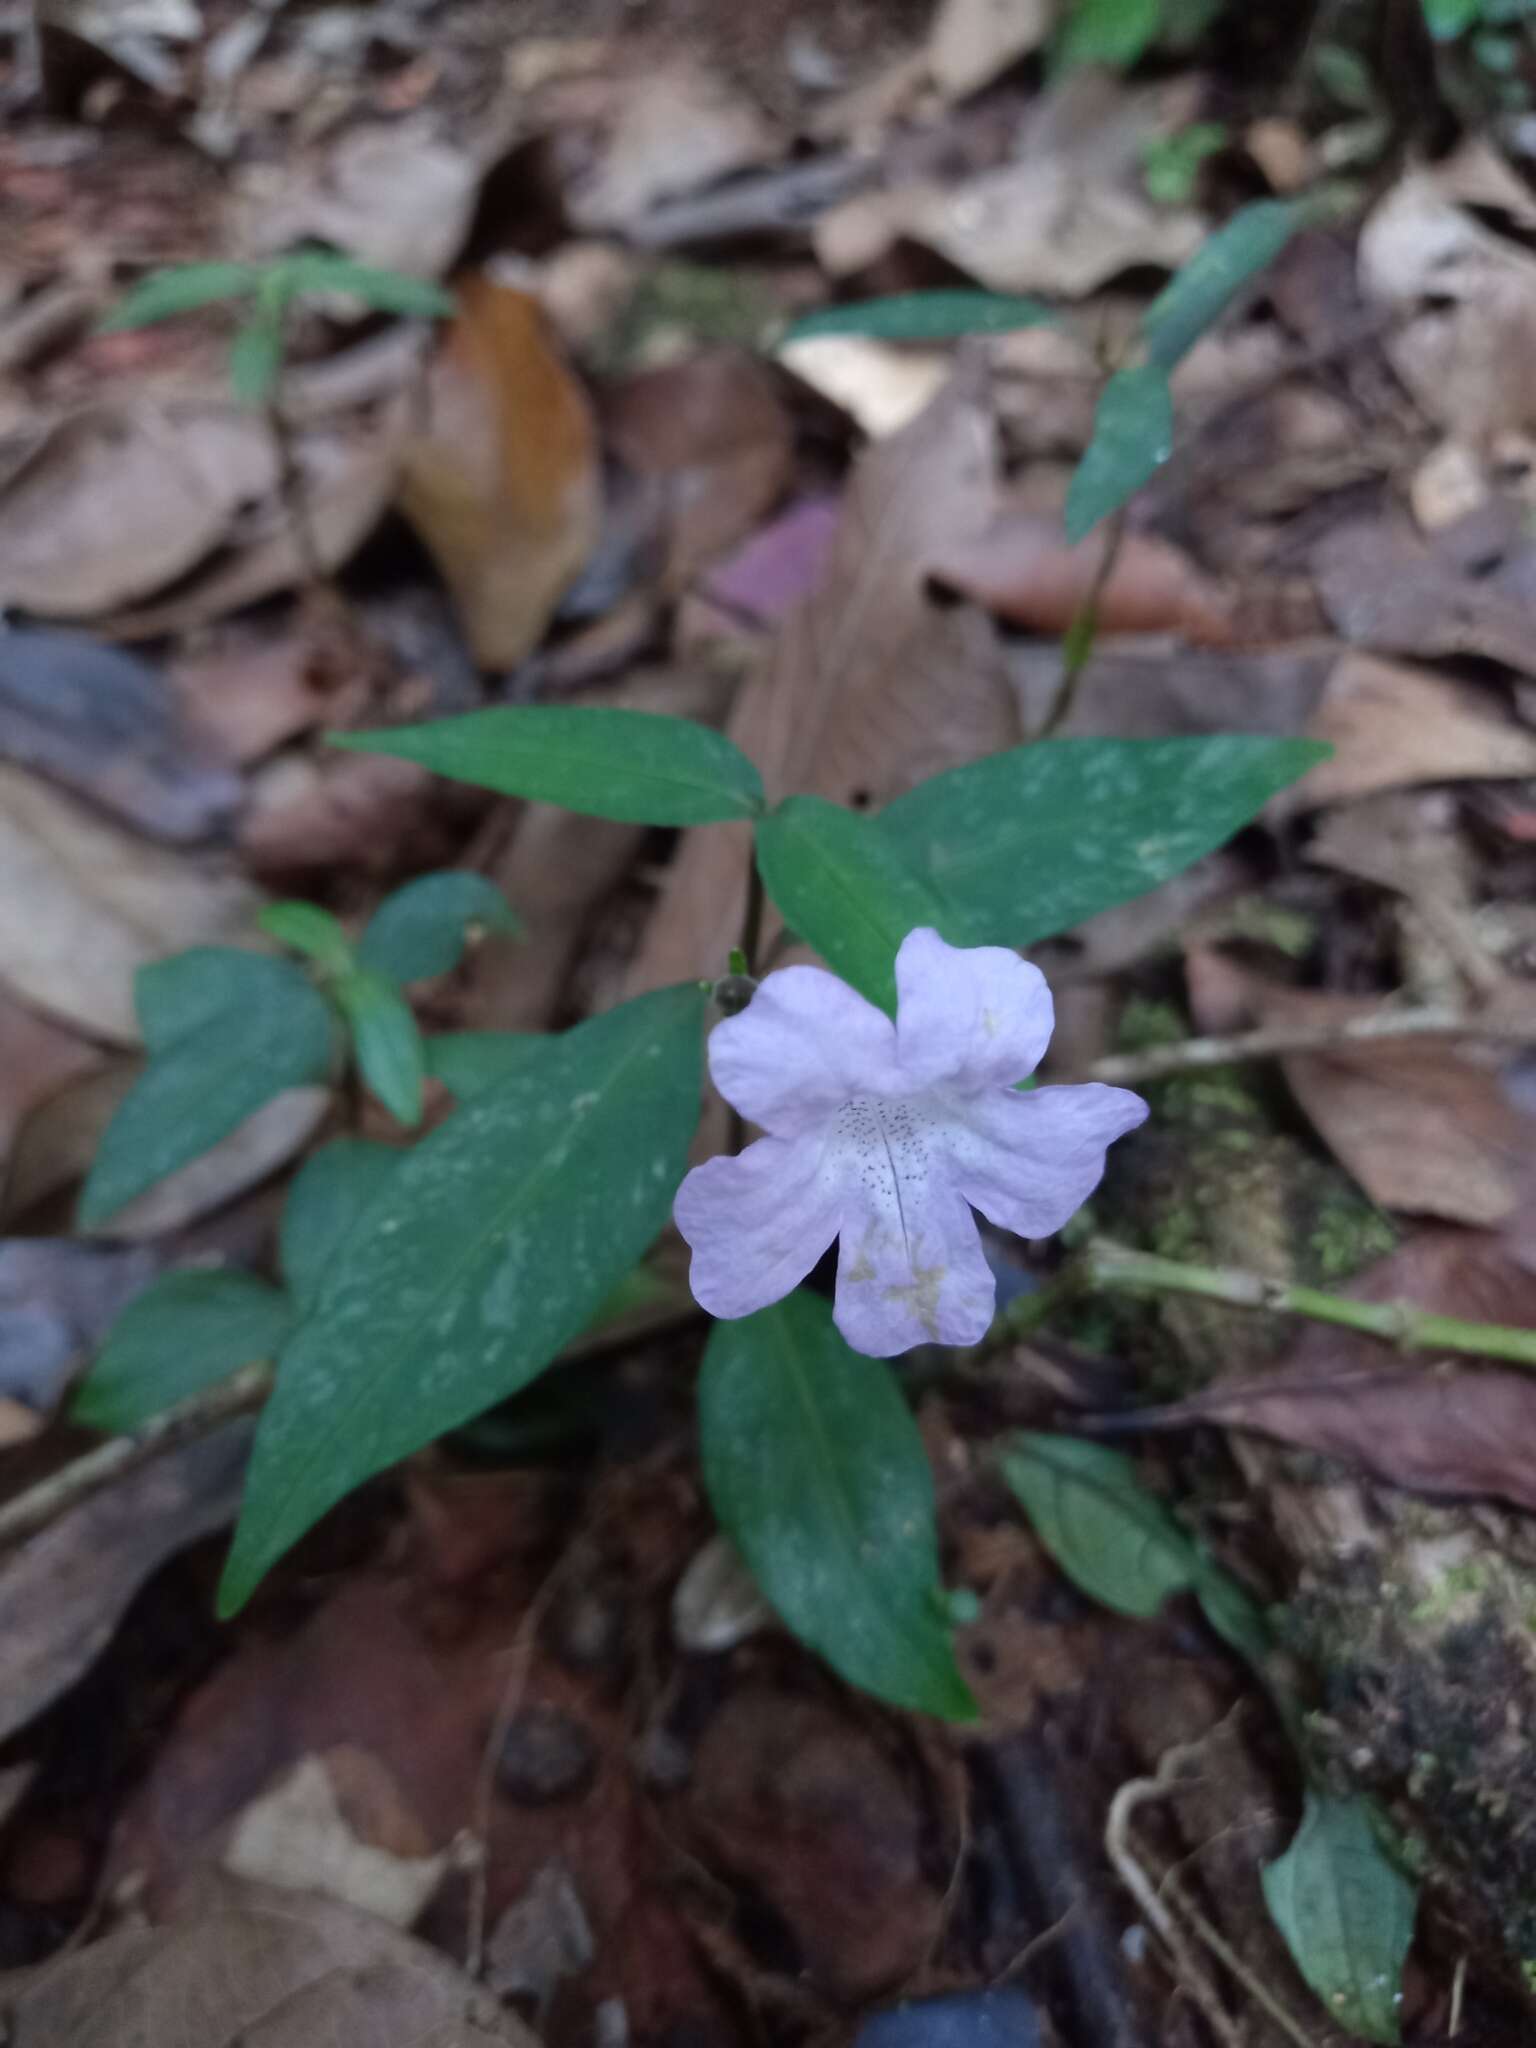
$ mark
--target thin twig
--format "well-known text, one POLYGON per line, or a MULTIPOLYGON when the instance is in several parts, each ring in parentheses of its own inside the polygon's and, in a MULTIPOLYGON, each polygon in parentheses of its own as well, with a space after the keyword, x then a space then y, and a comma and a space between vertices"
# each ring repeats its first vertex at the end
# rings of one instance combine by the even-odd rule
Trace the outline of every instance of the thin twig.
POLYGON ((1036 737, 1041 739, 1051 737, 1065 723, 1076 700, 1078 689, 1098 638, 1098 611, 1122 550, 1127 531, 1127 510, 1123 507, 1111 517, 1104 538, 1103 550, 1086 592, 1076 608, 1063 639, 1063 670, 1057 692, 1036 737))
POLYGON ((1193 1038, 1135 1053, 1112 1055, 1099 1059, 1085 1070, 1088 1079, 1122 1085, 1135 1085, 1179 1074, 1292 1053, 1326 1051, 1354 1044, 1426 1037, 1459 1037, 1518 1044, 1536 1043, 1536 1009, 1522 1016, 1492 1008, 1484 1012, 1438 1007, 1379 1011, 1343 1020, 1273 1025, 1231 1035, 1193 1038))
POLYGON ((228 1420, 254 1411, 266 1401, 273 1384, 273 1369, 260 1362, 246 1367, 230 1377, 187 1397, 131 1433, 114 1438, 66 1466, 0 1508, 0 1550, 9 1549, 35 1535, 112 1484, 170 1450, 207 1435, 228 1420))
POLYGON ((1254 1272, 1182 1262, 1097 1239, 1089 1245, 1081 1263, 1087 1289, 1192 1295, 1238 1307, 1287 1313, 1361 1332, 1403 1349, 1495 1358, 1536 1370, 1536 1329, 1478 1322, 1427 1312, 1403 1303, 1365 1301, 1272 1279, 1254 1272))

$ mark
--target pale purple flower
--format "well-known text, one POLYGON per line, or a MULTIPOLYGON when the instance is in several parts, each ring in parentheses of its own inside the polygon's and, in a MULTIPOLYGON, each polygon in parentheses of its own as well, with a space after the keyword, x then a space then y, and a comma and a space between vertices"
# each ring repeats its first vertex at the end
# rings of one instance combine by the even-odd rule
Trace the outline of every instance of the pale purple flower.
POLYGON ((981 1340, 993 1316, 995 1289, 972 1209, 1020 1237, 1039 1238, 1059 1230, 1101 1180, 1108 1144, 1145 1120, 1148 1106, 1130 1091, 1099 1084, 1016 1090, 1042 1057, 1053 1028, 1052 998, 1041 971, 1002 947, 955 948, 926 927, 909 933, 896 958, 898 1014, 895 1022, 828 971, 803 965, 767 975, 744 1011, 717 1024, 708 1043, 711 1074, 725 1100, 767 1133, 736 1156, 714 1158, 687 1174, 676 1199, 676 1223, 692 1249, 691 1286, 698 1303, 720 1319, 743 1317, 787 1295, 840 1237, 834 1320, 853 1349, 886 1357, 928 1341, 964 1346, 981 1340))

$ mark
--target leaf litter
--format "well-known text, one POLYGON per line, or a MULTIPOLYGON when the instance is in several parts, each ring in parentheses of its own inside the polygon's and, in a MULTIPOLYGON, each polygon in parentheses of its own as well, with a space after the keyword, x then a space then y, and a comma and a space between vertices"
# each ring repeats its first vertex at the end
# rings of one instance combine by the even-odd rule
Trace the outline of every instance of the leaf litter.
MULTIPOLYGON (((1361 217, 1311 229, 1177 369, 1174 457, 1130 507, 1123 536, 1066 543, 1062 508, 1105 375, 1136 367, 1141 317, 1168 276, 1248 199, 1286 196, 1335 150, 1336 107, 1232 36, 1163 45, 1125 77, 1063 61, 1060 10, 1018 0, 721 15, 675 0, 639 31, 597 5, 533 10, 512 44, 477 11, 168 12, 159 27, 86 20, 73 87, 50 29, 41 89, 0 144, 0 195, 18 226, 0 274, 0 594, 19 622, 0 642, 6 1178, 16 1349, 50 1399, 92 1341, 86 1280, 42 1270, 132 1066, 134 969, 194 941, 248 943, 266 886, 313 895, 357 931, 393 882, 447 864, 491 875, 527 929, 412 993, 433 1030, 557 1029, 632 991, 717 972, 740 927, 747 854, 736 827, 667 835, 433 786, 411 763, 324 750, 321 732, 538 698, 675 711, 725 729, 770 786, 878 810, 926 776, 1037 736, 1312 735, 1335 750, 1235 843, 1159 892, 1051 944, 1071 1064, 1182 1035, 1334 1030, 1397 1008, 1503 1020, 1507 1035, 1339 1043, 1175 1075, 1104 1220, 1167 1254, 1389 1299, 1529 1327, 1529 1075, 1517 1044, 1532 971, 1530 555, 1532 203, 1514 129, 1478 125, 1438 160, 1382 161, 1361 217), (268 424, 216 384, 229 335, 217 311, 131 336, 86 331, 119 287, 166 263, 259 258, 310 242, 451 286, 459 310, 434 332, 324 297, 295 317, 280 397, 309 539, 268 424), (1045 295, 1049 325, 959 339, 782 338, 796 315, 936 287, 1045 295), (1098 638, 1066 698, 1061 641, 1093 601, 1098 638), (222 197, 185 177, 186 133, 226 162, 222 197), (1223 124, 1177 191, 1161 183, 1193 132, 1223 124)), ((967 1748, 849 1701, 777 1627, 678 1643, 672 1601, 710 1540, 678 1401, 692 1337, 651 1322, 584 1351, 561 1454, 439 1446, 336 1516, 250 1621, 216 1637, 206 1607, 243 1460, 243 1428, 153 1462, 0 1561, 21 1802, 0 1819, 0 1901, 41 1955, 101 1885, 150 1909, 4 1988, 14 2039, 117 2038, 125 1996, 163 2033, 213 1973, 249 2003, 196 2024, 264 2039, 475 2039, 692 2029, 735 2040, 749 2008, 789 2043, 850 2031, 874 2006, 1010 1974, 1060 2032, 1159 2040, 1180 1964, 1129 1941, 1100 1845, 1113 1794, 1259 1695, 1179 1599, 1134 1621, 1073 1593, 1001 1493, 989 1456, 1002 1431, 1060 1432, 1112 1375, 1175 1530, 1276 1604, 1338 1723, 1330 1782, 1368 1788, 1450 1873, 1451 1911, 1428 1907, 1405 1988, 1408 2038, 1449 2031, 1465 2004, 1491 2039, 1519 1999, 1485 1926, 1530 1953, 1514 1892, 1522 1767, 1499 1723, 1536 1705, 1519 1563, 1534 1388, 1519 1372, 1390 1355, 1345 1332, 1126 1311, 925 1390, 950 1582, 978 1595, 960 1655, 985 1716, 967 1748), (92 1714, 143 1732, 132 1780, 80 1768, 92 1714), (519 1697, 484 1823, 476 1789, 512 1667, 519 1697), (584 1761, 546 1805, 528 1795, 554 1751, 584 1761), (484 1982, 463 1970, 481 1881, 484 1982)), ((1315 2013, 1264 1907, 1295 1786, 1243 1733, 1167 1805, 1168 1884, 1291 2011, 1315 2013)), ((342 1112, 321 1090, 289 1095, 66 1256, 98 1276, 150 1275, 192 1221, 265 1275, 286 1174, 342 1112)), ((80 1443, 28 1421, 0 1446, 0 1491, 23 1491, 80 1443)), ((1290 1916, 1321 1986, 1331 1938, 1290 1916)))

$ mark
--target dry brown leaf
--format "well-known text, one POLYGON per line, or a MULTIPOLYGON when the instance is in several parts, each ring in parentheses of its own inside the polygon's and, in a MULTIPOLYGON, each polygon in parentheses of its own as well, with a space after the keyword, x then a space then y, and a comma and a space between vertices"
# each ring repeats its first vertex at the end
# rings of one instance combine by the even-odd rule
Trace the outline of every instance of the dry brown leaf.
POLYGON ((411 1823, 391 1774, 365 1752, 354 1749, 300 1759, 237 1817, 221 1863, 233 1878, 334 1899, 403 1929, 415 1924, 449 1868, 447 1851, 432 1853, 418 1823, 411 1823), (372 1838, 382 1811, 396 1840, 388 1846, 372 1838), (403 1833, 410 1846, 398 1846, 403 1833), (368 1816, 360 1823, 359 1806, 368 1816))
POLYGON ((794 448, 792 425, 774 377, 760 359, 741 350, 717 347, 676 364, 637 374, 612 391, 604 406, 608 443, 636 475, 656 481, 661 494, 668 539, 664 581, 669 590, 680 590, 703 565, 752 533, 783 496, 793 480, 794 448))
POLYGON ((270 621, 255 627, 241 621, 178 650, 169 664, 168 679, 188 721, 228 761, 242 766, 265 757, 284 742, 321 724, 345 724, 361 712, 364 689, 327 690, 314 658, 314 644, 301 627, 275 632, 270 621))
MULTIPOLYGON (((936 605, 925 590, 927 564, 938 546, 989 521, 995 497, 995 434, 979 364, 970 364, 911 427, 869 448, 855 468, 823 579, 811 597, 790 614, 739 696, 727 731, 760 769, 771 797, 806 790, 838 801, 883 804, 928 775, 1016 742, 1020 730, 991 621, 970 607, 936 605)), ((635 990, 718 970, 739 933, 750 838, 745 829, 712 826, 686 837, 630 978, 635 990)))
MULTIPOLYGON (((86 1672, 110 1640, 125 1610, 148 1576, 167 1558, 232 1521, 237 1510, 253 1425, 240 1420, 210 1436, 167 1453, 94 1496, 0 1562, 0 1741, 24 1726, 86 1672)), ((79 2040, 67 2030, 55 2039, 79 2040)))
MULTIPOLYGON (((941 545, 928 566, 935 579, 1016 625, 1056 637, 1065 633, 1094 584, 1107 543, 1101 533, 1075 546, 1066 541, 1059 522, 1006 500, 986 531, 941 545)), ((1124 539, 1108 581, 1097 600, 1098 630, 1103 634, 1174 632, 1193 643, 1220 646, 1231 639, 1230 607, 1224 595, 1181 549, 1153 535, 1131 534, 1124 539)))
POLYGON ((554 346, 547 321, 535 296, 482 275, 470 279, 459 292, 459 313, 429 376, 427 423, 408 441, 402 461, 400 503, 437 561, 451 590, 476 660, 487 668, 510 668, 537 644, 565 590, 583 567, 597 540, 602 515, 597 437, 588 400, 554 346))
POLYGON ((1445 429, 1473 443, 1485 443, 1495 434, 1536 424, 1536 262, 1526 242, 1489 226, 1490 217, 1506 217, 1527 238, 1536 227, 1536 208, 1529 188, 1483 139, 1471 139, 1443 163, 1410 167, 1377 205, 1362 228, 1358 252, 1360 284, 1367 299, 1401 317, 1383 341, 1394 367, 1426 414, 1445 429))
POLYGON ((393 876, 409 865, 417 869, 450 861, 459 849, 454 821, 475 816, 486 800, 477 793, 453 787, 411 763, 380 756, 325 751, 317 753, 279 755, 253 775, 237 839, 243 859, 255 872, 276 879, 342 866, 379 877, 393 876))
POLYGON ((946 98, 957 99, 976 91, 1021 58, 1040 47, 1052 28, 1056 11, 1054 0, 942 0, 930 32, 926 57, 934 80, 946 98))
POLYGON ((903 235, 932 249, 991 290, 1081 298, 1124 270, 1151 264, 1174 269, 1188 259, 1206 236, 1205 218, 1190 207, 1158 207, 1146 194, 1141 172, 1145 145, 1186 124, 1198 103, 1187 82, 1131 90, 1108 74, 1083 70, 1072 75, 1028 113, 1013 162, 956 183, 925 182, 855 197, 818 220, 813 237, 819 261, 834 277, 869 267, 903 235))
POLYGON ((1308 736, 1332 744, 1333 756, 1317 764, 1281 801, 1281 812, 1303 810, 1413 784, 1536 774, 1536 737, 1501 714, 1497 700, 1489 692, 1401 662, 1389 662, 1361 654, 1345 654, 1334 667, 1307 728, 1308 736))
MULTIPOLYGON (((293 435, 294 464, 302 481, 307 520, 318 564, 329 572, 348 561, 383 515, 396 484, 400 444, 410 410, 408 394, 400 394, 361 426, 311 428, 293 435)), ((98 622, 98 630, 124 640, 155 638, 201 625, 307 580, 308 565, 279 494, 273 493, 246 519, 230 544, 172 596, 111 613, 98 622)))
POLYGON ((118 1315, 156 1276, 159 1260, 148 1250, 84 1244, 72 1238, 20 1237, 0 1241, 0 1390, 42 1415, 54 1412, 70 1381, 99 1349, 118 1315))
POLYGON ((1428 546, 1402 521, 1366 519, 1330 530, 1314 551, 1311 568, 1328 619, 1346 640, 1373 652, 1427 658, 1473 655, 1506 664, 1524 675, 1536 675, 1536 643, 1529 606, 1493 580, 1480 578, 1443 551, 1428 546))
POLYGON ((841 408, 868 435, 876 439, 907 426, 932 402, 950 373, 950 357, 946 351, 895 347, 866 336, 824 335, 789 341, 781 346, 777 355, 786 368, 809 387, 841 408))
POLYGON ((319 167, 302 153, 238 168, 230 195, 222 244, 232 256, 261 259, 305 241, 326 242, 367 263, 434 280, 448 269, 465 238, 480 181, 480 169, 469 156, 419 123, 392 122, 350 126, 335 139, 319 167))
POLYGON ((661 200, 692 192, 732 172, 776 160, 784 149, 784 139, 756 106, 692 60, 679 58, 650 67, 626 84, 613 125, 591 171, 567 197, 567 209, 574 224, 583 232, 624 231, 661 200))
MULTIPOLYGON (((1324 1052, 1292 1053, 1281 1060, 1288 1086, 1331 1150, 1373 1199, 1387 1208, 1485 1226, 1501 1224, 1516 1214, 1523 1200, 1526 1163, 1536 1147, 1536 1123, 1503 1084, 1501 1058, 1487 1049, 1432 1038, 1340 1044, 1324 1052)), ((1210 951, 1193 949, 1187 959, 1191 1004, 1200 1027, 1226 1032, 1248 1023, 1309 1026, 1348 1022, 1381 1008, 1371 1000, 1281 987, 1210 951)))
POLYGON ((0 900, 0 951, 9 981, 25 999, 80 1026, 93 1036, 127 1044, 138 1043, 131 985, 136 968, 185 947, 247 934, 261 898, 224 857, 176 855, 132 837, 21 771, 0 763, 0 870, 7 878, 0 900))
POLYGON ((28 1116, 59 1089, 100 1067, 103 1057, 99 1049, 17 1000, 4 986, 0 984, 0 1154, 8 1174, 11 1149, 28 1116))
POLYGON ((0 486, 0 601, 46 617, 93 617, 147 596, 193 567, 229 537, 246 505, 272 492, 277 477, 274 452, 260 420, 227 406, 159 408, 142 399, 89 407, 48 430, 0 486))
POLYGON ((125 1927, 95 1943, 0 1979, 14 2048, 121 2048, 130 2041, 184 2048, 447 2048, 538 2048, 537 2036, 441 1954, 376 1918, 338 1903, 203 1877, 187 1889, 171 1924, 155 1929, 125 1927))

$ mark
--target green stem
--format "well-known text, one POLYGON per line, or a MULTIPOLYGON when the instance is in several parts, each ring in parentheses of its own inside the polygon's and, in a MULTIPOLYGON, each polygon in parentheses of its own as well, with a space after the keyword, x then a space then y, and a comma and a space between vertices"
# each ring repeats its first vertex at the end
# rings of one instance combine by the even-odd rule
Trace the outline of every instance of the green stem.
POLYGON ((1051 738, 1065 722, 1073 708, 1082 676, 1092 656, 1097 637, 1099 608, 1120 555, 1127 531, 1127 512, 1123 507, 1112 516, 1106 531, 1102 553, 1088 588, 1073 615, 1063 639, 1063 670, 1057 693, 1035 738, 1051 738))
POLYGON ((1448 1352, 1501 1360, 1536 1369, 1536 1329, 1475 1322, 1423 1311, 1403 1303, 1373 1303, 1275 1280, 1252 1272, 1181 1262, 1098 1239, 1090 1244, 1079 1267, 1085 1288, 1193 1295, 1234 1306, 1287 1313, 1359 1331, 1405 1350, 1448 1352))

